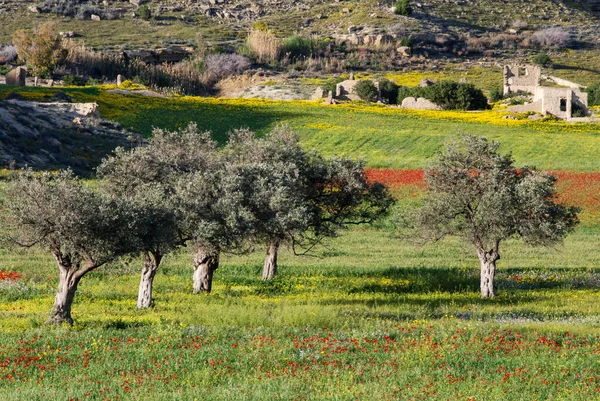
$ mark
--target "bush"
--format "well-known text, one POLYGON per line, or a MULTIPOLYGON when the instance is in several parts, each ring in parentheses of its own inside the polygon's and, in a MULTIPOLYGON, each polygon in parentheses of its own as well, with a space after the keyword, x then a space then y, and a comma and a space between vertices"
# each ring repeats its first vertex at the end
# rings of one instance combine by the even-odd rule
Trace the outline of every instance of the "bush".
POLYGON ((309 57, 317 53, 320 49, 320 45, 318 41, 314 39, 303 36, 296 35, 286 39, 283 44, 283 53, 288 54, 291 59, 295 59, 303 57, 309 57))
POLYGON ((550 48, 559 49, 567 47, 570 41, 570 34, 563 29, 558 27, 548 28, 534 33, 531 38, 531 42, 535 45, 542 48, 550 48))
POLYGON ((379 80, 379 86, 381 98, 386 100, 390 104, 396 104, 398 99, 398 85, 391 81, 386 79, 379 80))
POLYGON ((410 16, 412 13, 412 8, 409 0, 398 0, 395 6, 395 14, 405 16, 410 16))
POLYGON ((72 75, 68 75, 63 78, 64 85, 67 86, 84 86, 85 84, 84 80, 82 78, 72 75))
POLYGON ((600 105, 600 82, 599 82, 590 86, 585 90, 588 94, 588 102, 589 106, 596 106, 600 105))
POLYGON ((207 72, 213 75, 217 80, 231 75, 238 74, 248 69, 251 65, 250 61, 247 57, 237 54, 210 54, 205 59, 205 67, 207 72))
POLYGON ((359 98, 368 103, 372 102, 377 100, 378 91, 374 83, 370 80, 360 80, 354 88, 354 92, 359 98))
POLYGON ((491 102, 496 102, 502 100, 504 96, 503 95, 503 88, 497 87, 495 87, 490 90, 490 94, 489 98, 491 102))
POLYGON ((543 52, 538 54, 533 58, 533 63, 539 66, 548 66, 552 64, 552 62, 550 58, 547 53, 543 52))
POLYGON ((281 52, 282 47, 280 42, 270 30, 252 29, 247 39, 248 48, 256 57, 259 63, 269 63, 277 60, 281 52))
POLYGON ((137 13, 140 19, 148 21, 152 18, 152 13, 148 5, 146 3, 138 8, 137 13))
POLYGON ((10 62, 16 59, 17 55, 17 51, 15 46, 13 45, 0 45, 0 64, 10 62))
POLYGON ((17 50, 19 58, 30 66, 34 76, 43 77, 52 74, 57 64, 65 58, 67 51, 63 46, 62 37, 56 32, 53 23, 41 23, 37 29, 32 32, 27 32, 23 30, 17 30, 13 36, 13 42, 17 50))
POLYGON ((404 99, 408 97, 419 97, 417 91, 422 88, 411 88, 404 86, 398 86, 397 104, 401 104, 404 99))

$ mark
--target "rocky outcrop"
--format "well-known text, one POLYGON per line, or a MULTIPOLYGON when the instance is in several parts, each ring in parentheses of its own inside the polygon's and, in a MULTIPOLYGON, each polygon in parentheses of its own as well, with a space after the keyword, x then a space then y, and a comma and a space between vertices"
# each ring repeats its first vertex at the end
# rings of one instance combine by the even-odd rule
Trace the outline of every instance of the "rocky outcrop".
POLYGON ((171 47, 154 50, 135 50, 124 52, 130 59, 136 58, 151 64, 174 63, 182 61, 190 56, 192 52, 192 49, 188 49, 177 46, 171 46, 171 47))
POLYGON ((425 98, 420 98, 408 97, 403 100, 401 106, 403 108, 413 109, 426 110, 442 110, 442 107, 425 98))
POLYGON ((42 103, 17 100, 18 96, 12 96, 16 99, 0 101, 0 166, 4 168, 21 168, 27 166, 36 169, 49 169, 70 168, 80 174, 91 173, 104 156, 108 155, 118 146, 130 147, 139 141, 138 136, 124 131, 120 125, 100 118, 96 103, 79 103, 57 102, 42 103))

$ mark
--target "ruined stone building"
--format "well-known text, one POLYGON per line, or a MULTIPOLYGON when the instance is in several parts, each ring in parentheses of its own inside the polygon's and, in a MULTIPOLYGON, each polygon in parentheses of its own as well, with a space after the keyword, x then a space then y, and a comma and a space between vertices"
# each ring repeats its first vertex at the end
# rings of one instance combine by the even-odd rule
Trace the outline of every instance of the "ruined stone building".
POLYGON ((529 65, 506 65, 504 69, 504 95, 520 92, 532 94, 532 102, 527 104, 514 106, 508 110, 521 113, 531 111, 545 115, 550 114, 562 119, 573 119, 573 112, 577 109, 585 116, 591 115, 588 106, 588 95, 581 89, 585 88, 576 83, 555 77, 542 75, 540 67, 529 65), (543 85, 542 81, 546 81, 549 85, 543 85))

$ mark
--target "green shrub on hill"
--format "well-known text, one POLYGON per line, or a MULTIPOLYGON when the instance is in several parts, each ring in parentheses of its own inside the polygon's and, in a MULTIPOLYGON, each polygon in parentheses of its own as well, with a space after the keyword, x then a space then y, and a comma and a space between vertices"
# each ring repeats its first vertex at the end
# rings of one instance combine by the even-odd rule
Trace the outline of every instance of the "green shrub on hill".
POLYGON ((283 54, 288 55, 291 59, 295 59, 303 57, 309 57, 320 51, 321 45, 319 41, 315 39, 304 36, 296 35, 286 39, 283 43, 283 54))
POLYGON ((489 98, 491 102, 496 102, 503 99, 503 89, 500 87, 495 87, 490 90, 490 94, 489 98))
POLYGON ((396 3, 395 8, 395 14, 405 16, 410 16, 412 13, 412 8, 409 0, 400 0, 396 3))
POLYGON ((588 105, 591 106, 596 106, 600 105, 600 82, 598 82, 588 87, 586 91, 587 91, 588 95, 588 105))
POLYGON ((379 81, 379 86, 381 98, 385 100, 390 104, 396 104, 398 97, 398 85, 391 81, 387 79, 383 79, 379 81))
POLYGON ((368 103, 372 102, 377 100, 378 91, 374 83, 370 80, 360 80, 356 85, 354 89, 355 94, 359 96, 363 100, 368 103))

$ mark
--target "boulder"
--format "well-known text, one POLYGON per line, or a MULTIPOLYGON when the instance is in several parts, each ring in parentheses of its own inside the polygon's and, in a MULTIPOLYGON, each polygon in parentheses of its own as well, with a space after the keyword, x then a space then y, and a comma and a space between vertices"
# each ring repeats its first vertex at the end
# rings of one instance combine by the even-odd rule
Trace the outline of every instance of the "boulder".
POLYGON ((96 21, 101 21, 101 17, 99 15, 93 14, 90 16, 91 20, 96 21))
POLYGON ((396 49, 400 56, 405 57, 410 57, 411 55, 411 48, 407 46, 401 46, 396 49))
POLYGON ((26 83, 27 71, 24 67, 17 67, 12 70, 6 75, 6 85, 13 86, 25 86, 26 83))
POLYGON ((408 97, 403 100, 401 106, 403 108, 415 109, 424 110, 442 110, 442 107, 425 98, 420 98, 408 97))

